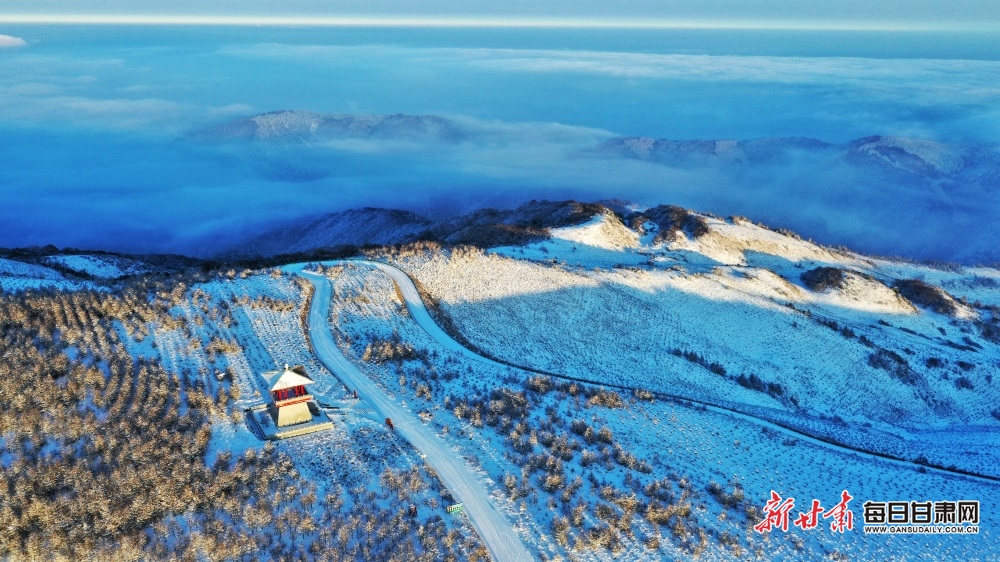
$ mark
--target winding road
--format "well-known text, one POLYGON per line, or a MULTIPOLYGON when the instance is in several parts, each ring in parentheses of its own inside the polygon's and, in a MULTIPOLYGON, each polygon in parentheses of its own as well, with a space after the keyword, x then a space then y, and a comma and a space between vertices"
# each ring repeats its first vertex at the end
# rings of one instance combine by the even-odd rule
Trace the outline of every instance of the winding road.
MULTIPOLYGON (((363 260, 350 259, 324 262, 329 265, 361 265, 378 269, 390 276, 399 288, 411 317, 440 345, 477 361, 501 367, 513 368, 566 380, 627 390, 636 390, 625 386, 589 380, 503 363, 477 353, 463 346, 438 325, 430 315, 414 282, 404 271, 385 263, 363 260)), ((966 471, 920 464, 914 461, 879 452, 837 443, 745 412, 700 400, 661 392, 653 392, 659 398, 692 403, 711 411, 769 428, 820 447, 910 468, 920 468, 926 471, 954 477, 962 477, 993 484, 1000 482, 1000 478, 966 471)), ((312 305, 315 310, 316 302, 315 297, 312 305)))
MULTIPOLYGON (((315 289, 308 316, 309 335, 318 359, 345 383, 354 388, 384 417, 392 419, 396 432, 414 446, 437 473, 442 482, 459 502, 464 503, 464 511, 494 560, 503 562, 528 561, 533 558, 507 519, 497 508, 476 476, 465 463, 444 441, 423 424, 413 412, 400 405, 350 362, 337 347, 328 322, 328 313, 331 301, 332 283, 324 276, 306 271, 296 271, 312 283, 315 289)), ((397 279, 395 272, 407 279, 405 283, 397 282, 409 303, 409 290, 421 307, 415 311, 411 307, 411 312, 424 329, 430 328, 418 316, 421 309, 430 325, 440 333, 430 332, 437 340, 442 334, 447 340, 438 340, 451 347, 448 341, 464 350, 434 323, 423 306, 415 287, 402 271, 378 263, 351 261, 377 267, 397 279)))

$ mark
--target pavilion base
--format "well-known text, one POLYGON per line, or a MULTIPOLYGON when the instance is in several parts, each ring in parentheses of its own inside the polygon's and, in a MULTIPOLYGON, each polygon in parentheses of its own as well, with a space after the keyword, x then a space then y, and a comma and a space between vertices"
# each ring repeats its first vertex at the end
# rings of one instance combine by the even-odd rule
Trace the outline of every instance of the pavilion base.
POLYGON ((273 413, 273 408, 266 405, 261 405, 246 410, 245 414, 248 424, 257 437, 266 440, 276 440, 299 436, 332 428, 333 424, 328 415, 317 407, 314 411, 319 413, 312 415, 310 420, 287 426, 279 427, 273 413))

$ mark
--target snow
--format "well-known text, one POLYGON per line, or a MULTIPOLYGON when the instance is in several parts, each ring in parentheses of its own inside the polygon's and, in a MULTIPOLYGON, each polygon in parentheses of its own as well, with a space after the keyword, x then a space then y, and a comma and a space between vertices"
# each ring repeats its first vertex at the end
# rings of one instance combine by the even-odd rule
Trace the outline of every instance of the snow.
POLYGON ((39 265, 0 257, 0 289, 4 292, 17 292, 34 289, 79 290, 85 288, 94 288, 93 284, 87 282, 69 281, 62 274, 53 269, 39 265))
POLYGON ((0 275, 6 276, 53 280, 60 280, 64 278, 58 271, 34 264, 4 258, 0 258, 0 275))
POLYGON ((45 258, 46 262, 60 265, 74 271, 91 275, 98 278, 115 279, 126 276, 140 274, 150 270, 150 266, 142 261, 108 255, 55 255, 45 258))
POLYGON ((523 561, 531 558, 516 534, 500 512, 496 510, 474 475, 469 472, 464 463, 454 457, 446 444, 423 426, 419 418, 402 403, 390 398, 352 364, 339 350, 331 334, 326 314, 332 292, 331 283, 321 276, 307 274, 308 278, 317 287, 309 317, 310 336, 316 352, 325 364, 346 383, 357 390, 381 415, 393 420, 395 430, 424 455, 428 464, 433 467, 458 500, 466 504, 466 512, 494 559, 501 561, 523 561))
MULTIPOLYGON (((683 239, 639 251, 657 254, 655 264, 602 270, 589 262, 578 267, 564 266, 504 247, 490 254, 458 252, 451 255, 404 259, 398 263, 440 301, 464 336, 493 356, 516 364, 595 381, 649 389, 751 411, 832 439, 911 458, 924 454, 939 463, 995 474, 1000 461, 996 455, 970 456, 952 447, 952 439, 920 429, 936 423, 952 425, 955 438, 977 428, 993 427, 998 389, 991 379, 998 347, 949 317, 913 307, 885 283, 936 271, 932 268, 887 262, 825 248, 744 222, 707 218, 714 232, 697 239, 683 239), (816 293, 801 285, 800 273, 823 264, 848 269, 843 287, 816 293), (894 350, 917 376, 910 384, 871 364, 876 347, 894 350), (781 386, 782 395, 754 391, 738 384, 737 377, 752 375, 781 386), (725 369, 725 377, 672 353, 677 350, 696 353, 725 369), (872 430, 849 432, 829 421, 834 416, 873 426, 872 430), (676 256, 677 248, 718 261, 710 266, 676 256), (957 387, 955 379, 964 378, 974 384, 974 391, 957 387), (973 344, 984 350, 978 356, 966 350, 973 344), (940 361, 943 368, 924 367, 930 360, 940 361), (794 413, 800 405, 812 415, 794 413)), ((597 228, 603 217, 559 235, 559 240, 584 240, 611 253, 597 228)), ((976 278, 989 279, 990 270, 977 270, 976 278)), ((927 281, 949 281, 944 271, 927 281)), ((981 283, 977 290, 986 294, 989 283, 981 283)), ((627 248, 616 252, 623 258, 630 256, 627 248)), ((968 279, 969 275, 948 274, 951 278, 968 279)))
MULTIPOLYGON (((861 533, 860 525, 863 500, 975 498, 983 502, 983 510, 994 507, 995 484, 929 469, 925 473, 915 464, 879 459, 806 438, 775 425, 723 411, 661 402, 649 404, 631 400, 627 410, 591 409, 586 416, 596 426, 605 425, 624 440, 626 448, 653 464, 656 478, 668 474, 686 475, 692 482, 694 510, 698 520, 717 533, 728 532, 740 538, 741 544, 764 558, 815 559, 835 551, 849 558, 901 558, 924 552, 955 559, 972 559, 998 547, 988 528, 997 518, 983 516, 981 535, 965 537, 902 535, 889 538, 861 533), (796 500, 799 510, 815 497, 829 507, 845 488, 853 495, 856 531, 834 536, 826 529, 762 535, 747 532, 744 521, 703 491, 712 480, 727 485, 735 476, 753 505, 762 506, 772 488, 796 500)), ((414 330, 416 315, 401 310, 392 283, 386 283, 385 269, 351 264, 339 269, 334 278, 340 296, 334 298, 336 328, 355 342, 366 333, 399 333, 405 341, 440 352, 432 361, 438 374, 469 369, 470 376, 444 383, 450 396, 468 396, 520 377, 472 355, 454 352, 453 340, 430 337, 432 331, 414 330), (338 301, 355 303, 339 309, 338 301)), ((420 405, 434 413, 430 425, 446 436, 457 439, 464 455, 478 458, 491 481, 498 482, 507 474, 521 472, 506 452, 503 436, 456 418, 447 408, 413 395, 413 386, 399 382, 383 369, 365 365, 364 370, 394 395, 405 395, 414 408, 420 405)), ((450 281, 455 290, 478 278, 483 278, 472 290, 504 291, 529 297, 545 293, 532 286, 543 277, 536 269, 567 280, 580 275, 560 268, 511 260, 494 255, 464 256, 466 276, 429 278, 427 264, 454 260, 431 258, 418 267, 419 260, 407 261, 408 270, 422 272, 416 277, 433 292, 430 282, 450 281), (520 280, 512 290, 505 283, 520 280)), ((497 497, 498 504, 532 536, 525 541, 547 556, 564 556, 568 553, 546 537, 553 512, 540 501, 520 505, 497 497)), ((943 428, 915 433, 939 433, 927 439, 954 442, 956 436, 964 436, 964 449, 995 440, 998 432, 964 427, 957 432, 943 428)), ((552 407, 562 417, 579 416, 568 398, 550 392, 533 410, 540 421, 552 407)), ((652 555, 634 540, 615 559, 642 560, 652 555)), ((589 291, 602 286, 588 281, 627 273, 605 271, 568 284, 589 291)), ((610 552, 574 550, 573 556, 582 560, 610 560, 610 552)), ((678 558, 690 556, 665 540, 659 557, 678 558)), ((622 471, 598 472, 599 476, 620 488, 625 486, 622 471)), ((733 554, 719 546, 702 555, 706 560, 731 559, 733 554)), ((595 467, 583 468, 576 460, 566 463, 567 475, 594 473, 595 467)), ((453 301, 478 306, 495 302, 481 295, 477 298, 458 297, 453 301)), ((576 332, 576 326, 561 331, 591 344, 595 341, 576 332)), ((577 348, 559 350, 561 356, 574 356, 577 348)), ((537 325, 527 335, 537 337, 540 331, 537 325)), ((606 336, 621 337, 604 326, 606 336)), ((701 274, 704 283, 716 282, 701 274)), ((881 427, 877 424, 870 431, 876 434, 881 427)), ((621 361, 624 355, 607 354, 621 361)), ((984 466, 997 466, 995 459, 984 466)))
MULTIPOLYGON (((995 531, 1000 486, 995 481, 911 462, 921 455, 933 464, 1000 478, 1000 433, 994 412, 1000 399, 1000 382, 991 378, 1000 361, 1000 346, 981 335, 976 324, 992 317, 990 309, 963 304, 963 313, 954 318, 911 305, 890 287, 895 279, 922 279, 968 301, 1000 304, 1000 271, 988 268, 943 269, 832 250, 743 221, 705 217, 711 231, 698 239, 684 235, 658 243, 627 228, 614 215, 600 215, 583 224, 553 230, 549 241, 485 252, 461 249, 395 258, 393 263, 325 262, 310 314, 308 336, 302 324, 305 301, 299 263, 274 271, 231 273, 182 289, 169 301, 175 322, 152 326, 152 337, 139 341, 123 338, 133 356, 157 357, 170 372, 218 397, 229 391, 240 397, 214 414, 210 456, 262 446, 235 414, 265 401, 264 371, 301 363, 316 383, 309 388, 321 403, 339 405, 332 430, 277 443, 324 496, 348 489, 378 489, 380 470, 433 467, 498 557, 597 560, 681 559, 693 555, 637 512, 620 552, 560 545, 551 532, 554 517, 564 513, 557 496, 537 487, 523 455, 513 448, 511 434, 458 415, 457 404, 486 398, 501 387, 527 392, 526 431, 515 437, 533 453, 545 452, 544 445, 527 439, 546 425, 581 419, 595 429, 607 427, 620 447, 651 468, 650 474, 628 469, 609 458, 586 466, 578 448, 561 465, 568 482, 580 476, 586 501, 596 506, 602 486, 638 493, 654 479, 672 481, 690 502, 694 521, 708 536, 704 560, 727 560, 741 557, 720 541, 725 532, 750 556, 767 559, 857 558, 862 559, 978 559, 1000 550, 995 531), (815 498, 829 507, 845 488, 854 496, 855 531, 834 535, 826 529, 758 534, 749 530, 743 508, 726 507, 707 491, 712 481, 729 490, 738 481, 750 506, 762 507, 771 490, 795 499, 799 511, 815 498), (979 535, 867 535, 860 531, 863 501, 977 499, 982 503, 979 535), (623 408, 607 408, 560 390, 526 391, 533 370, 660 393, 658 400, 641 400, 622 387, 623 408), (846 270, 842 286, 817 293, 802 284, 800 273, 822 265, 846 270), (430 294, 461 336, 490 356, 530 371, 497 362, 465 347, 434 320, 411 278, 430 294), (374 341, 405 343, 414 354, 398 361, 365 360, 365 349, 374 341), (875 365, 879 349, 904 361, 916 383, 875 365), (524 474, 533 490, 520 497, 506 491, 507 476, 524 485, 524 474), (649 551, 642 541, 662 532, 661 546, 649 551), (386 430, 383 418, 393 418, 397 433, 386 430), (362 398, 353 402, 345 384, 362 398), (881 459, 865 450, 902 459, 881 459)), ((0 260, 0 281, 71 286, 56 270, 13 260, 0 260)), ((415 494, 421 510, 442 508, 431 491, 415 494)), ((586 525, 600 523, 589 509, 586 525)))

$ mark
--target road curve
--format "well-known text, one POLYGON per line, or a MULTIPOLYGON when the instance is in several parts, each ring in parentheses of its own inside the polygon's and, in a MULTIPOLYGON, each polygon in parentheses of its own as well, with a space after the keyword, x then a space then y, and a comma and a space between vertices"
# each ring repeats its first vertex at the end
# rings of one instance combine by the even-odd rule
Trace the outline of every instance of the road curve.
POLYGON ((472 359, 503 368, 511 367, 479 354, 467 348, 452 338, 447 332, 442 329, 430 315, 412 279, 403 271, 390 265, 378 262, 366 261, 352 261, 358 263, 376 268, 390 276, 400 290, 410 315, 422 329, 426 331, 437 343, 448 349, 462 354, 472 359))
MULTIPOLYGON (((464 503, 464 511, 494 560, 500 562, 516 562, 534 560, 504 515, 498 510, 476 476, 445 442, 420 421, 416 415, 395 402, 369 378, 357 369, 339 350, 331 333, 328 318, 332 285, 326 277, 307 271, 299 271, 300 275, 309 280, 315 289, 308 317, 309 335, 317 357, 329 370, 354 389, 384 417, 392 419, 396 431, 424 455, 426 461, 437 473, 440 479, 458 501, 464 503)), ((408 283, 419 300, 419 295, 412 283, 408 283)), ((361 262, 367 265, 379 265, 372 262, 361 262)))

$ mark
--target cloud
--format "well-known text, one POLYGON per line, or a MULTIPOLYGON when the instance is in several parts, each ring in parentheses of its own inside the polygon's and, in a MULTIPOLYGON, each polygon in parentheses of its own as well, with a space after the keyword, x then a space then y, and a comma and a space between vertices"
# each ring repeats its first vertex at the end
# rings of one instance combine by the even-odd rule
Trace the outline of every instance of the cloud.
MULTIPOLYGON (((56 43, 39 28, 46 46, 0 59, 0 134, 5 146, 0 162, 0 246, 54 244, 210 254, 221 243, 286 219, 368 205, 401 208, 438 215, 486 206, 511 206, 532 198, 629 199, 648 205, 674 203, 722 215, 741 214, 824 241, 881 253, 966 260, 992 248, 1000 196, 974 181, 911 181, 891 174, 871 173, 835 158, 800 156, 761 166, 670 165, 597 155, 592 148, 616 135, 679 139, 709 139, 807 136, 838 143, 877 133, 984 144, 1000 137, 1000 62, 983 60, 868 59, 844 57, 747 56, 638 53, 566 49, 468 48, 468 35, 447 38, 444 32, 355 33, 343 41, 318 30, 255 29, 250 45, 243 30, 159 31, 150 40, 144 32, 107 44, 56 43), (187 140, 185 133, 260 112, 299 108, 324 113, 437 115, 451 120, 464 134, 446 138, 328 138, 302 142, 212 144, 187 140)), ((498 33, 490 43, 504 46, 498 33)))
MULTIPOLYGON (((344 45, 259 43, 223 46, 218 52, 226 59, 254 64, 304 65, 308 68, 365 72, 370 68, 381 69, 376 81, 410 84, 416 97, 429 91, 440 94, 433 99, 466 106, 450 112, 475 114, 478 109, 469 84, 477 82, 509 120, 536 120, 539 111, 555 122, 584 124, 628 134, 676 138, 751 138, 757 136, 808 136, 844 140, 875 133, 981 140, 995 138, 1000 125, 995 112, 1000 105, 1000 60, 978 60, 812 56, 762 56, 646 53, 561 49, 480 48, 390 45, 344 45), (537 115, 524 115, 527 111, 510 111, 513 104, 534 109, 537 115), (572 92, 573 98, 557 104, 560 92, 572 92), (451 77, 464 77, 462 84, 447 81, 451 77), (445 78, 434 84, 423 81, 429 78, 445 78)), ((388 101, 400 112, 415 100, 390 95, 397 89, 371 90, 366 98, 358 98, 356 111, 371 111, 388 101)))
POLYGON ((7 35, 0 34, 0 48, 10 48, 23 47, 27 46, 27 42, 20 38, 7 35))
POLYGON ((220 117, 242 116, 252 114, 255 112, 254 108, 248 104, 238 103, 234 103, 219 107, 213 107, 209 109, 209 115, 213 117, 220 117))
MULTIPOLYGON (((184 113, 182 104, 167 100, 152 98, 129 99, 125 98, 98 99, 85 97, 60 95, 44 96, 24 95, 19 97, 10 97, 0 111, 0 119, 8 123, 35 123, 42 122, 57 126, 80 126, 106 128, 113 130, 145 130, 160 134, 183 130, 177 121, 184 113)), ((36 91, 43 92, 45 88, 39 87, 36 91)))

